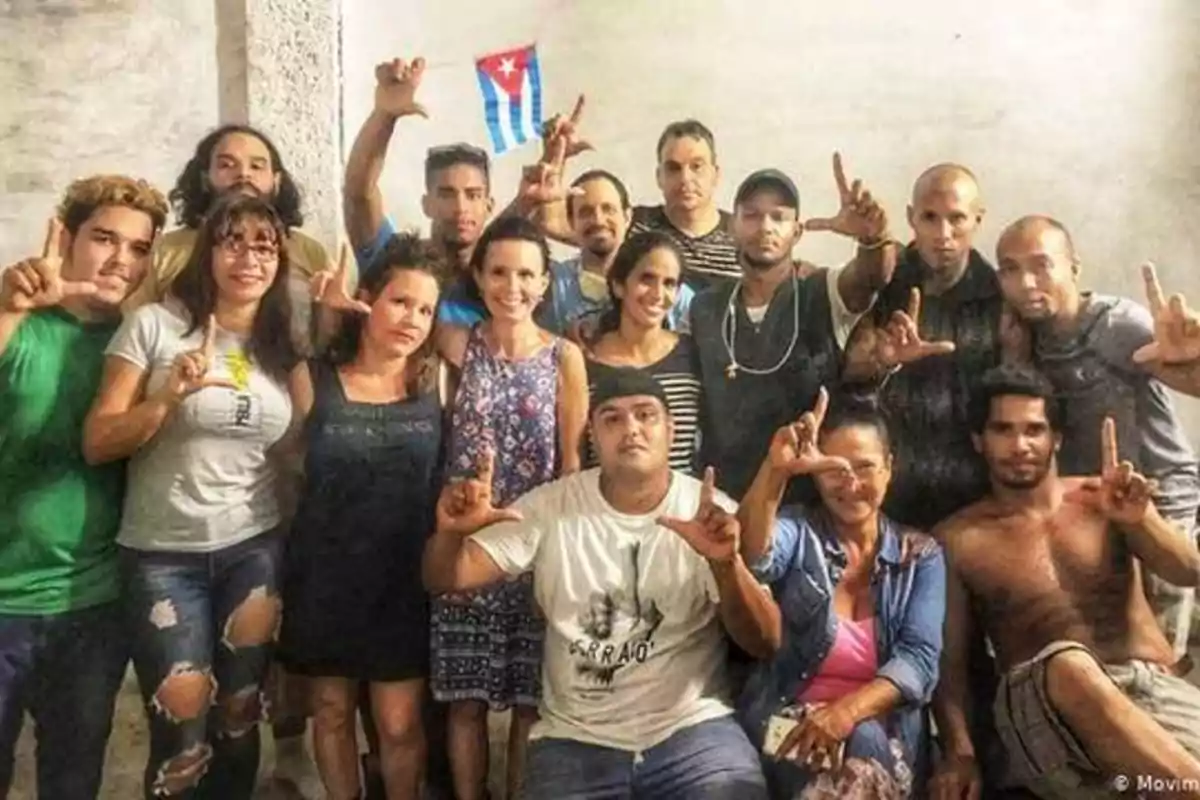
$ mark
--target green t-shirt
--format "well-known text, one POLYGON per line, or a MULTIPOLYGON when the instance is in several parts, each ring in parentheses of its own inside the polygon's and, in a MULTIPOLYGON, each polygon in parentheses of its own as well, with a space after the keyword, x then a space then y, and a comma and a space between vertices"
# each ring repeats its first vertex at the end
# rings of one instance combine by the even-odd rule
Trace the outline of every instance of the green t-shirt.
POLYGON ((81 445, 83 423, 99 384, 104 358, 104 349, 116 328, 115 324, 85 324, 58 308, 31 313, 21 324, 0 357, 0 614, 48 615, 87 607, 117 599, 119 588, 116 537, 120 519, 125 477, 124 461, 93 467, 84 462, 81 445))

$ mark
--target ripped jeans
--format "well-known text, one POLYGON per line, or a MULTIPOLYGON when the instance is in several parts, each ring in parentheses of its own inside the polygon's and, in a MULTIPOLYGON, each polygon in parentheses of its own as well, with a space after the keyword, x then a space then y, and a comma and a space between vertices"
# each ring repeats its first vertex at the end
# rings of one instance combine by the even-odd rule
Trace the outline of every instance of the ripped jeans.
POLYGON ((146 707, 150 732, 150 752, 143 791, 146 798, 174 797, 192 800, 248 800, 253 793, 260 755, 259 722, 262 716, 262 690, 280 614, 278 575, 282 545, 282 533, 275 529, 211 554, 122 550, 122 569, 132 640, 133 661, 146 707))

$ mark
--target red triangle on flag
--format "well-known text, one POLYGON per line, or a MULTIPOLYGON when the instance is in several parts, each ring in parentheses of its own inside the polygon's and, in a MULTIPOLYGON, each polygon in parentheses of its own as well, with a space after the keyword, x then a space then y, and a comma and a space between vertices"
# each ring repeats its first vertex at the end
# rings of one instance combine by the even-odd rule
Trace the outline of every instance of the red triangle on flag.
POLYGON ((500 88, 512 97, 521 93, 526 66, 534 50, 532 45, 511 50, 492 54, 481 57, 476 60, 476 67, 497 82, 500 88))

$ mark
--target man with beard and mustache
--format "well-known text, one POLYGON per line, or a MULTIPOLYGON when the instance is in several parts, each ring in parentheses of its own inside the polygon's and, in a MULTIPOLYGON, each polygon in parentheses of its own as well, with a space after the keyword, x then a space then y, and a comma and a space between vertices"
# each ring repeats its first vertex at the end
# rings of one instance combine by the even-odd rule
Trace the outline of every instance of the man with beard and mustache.
POLYGON ((299 188, 283 164, 278 149, 264 133, 246 125, 231 124, 222 126, 203 137, 168 196, 182 227, 160 236, 155 248, 152 268, 142 285, 127 302, 127 309, 164 299, 173 281, 183 270, 192 254, 202 220, 217 199, 227 193, 242 193, 270 199, 289 230, 287 245, 291 275, 289 291, 293 301, 293 333, 297 344, 306 344, 310 338, 308 279, 332 266, 324 246, 298 229, 303 223, 299 188))
MULTIPOLYGON (((1033 215, 1016 220, 1003 231, 997 243, 998 276, 1004 299, 1031 328, 1033 362, 1068 403, 1058 463, 1063 475, 1093 474, 1098 468, 1100 421, 1112 417, 1126 457, 1155 484, 1154 501, 1158 510, 1191 540, 1200 499, 1200 482, 1195 455, 1166 387, 1196 396, 1195 360, 1179 362, 1167 351, 1158 359, 1146 358, 1168 343, 1156 341, 1156 319, 1172 313, 1175 302, 1183 312, 1182 299, 1166 303, 1152 265, 1144 268, 1148 298, 1155 313, 1130 300, 1081 290, 1080 283, 1081 263, 1070 235, 1061 223, 1048 217, 1033 215)), ((1178 658, 1186 656, 1194 596, 1193 592, 1158 580, 1153 574, 1148 582, 1151 602, 1178 658)))
POLYGON ((999 760, 1002 786, 1022 786, 1043 797, 1109 797, 1131 789, 1160 796, 1200 797, 1200 690, 1175 675, 1173 650, 1157 625, 1143 589, 1143 573, 1152 573, 1176 585, 1195 586, 1200 579, 1200 552, 1154 507, 1151 482, 1137 473, 1130 461, 1119 461, 1116 426, 1111 418, 1101 422, 1101 458, 1097 477, 1060 478, 1056 458, 1062 441, 1063 407, 1049 381, 1029 367, 1009 365, 985 373, 972 404, 972 439, 988 470, 991 492, 934 529, 948 558, 947 605, 941 679, 934 700, 943 755, 931 796, 948 800, 979 796, 981 765, 993 756, 973 734, 971 723, 971 644, 976 619, 993 646, 1002 673, 993 709, 1003 753, 999 760), (1173 779, 1188 779, 1191 793, 1174 793, 1173 779), (1163 783, 1144 786, 1146 777, 1163 783))
MULTIPOLYGON (((471 280, 470 256, 494 208, 490 185, 490 163, 486 151, 468 144, 460 143, 429 148, 425 162, 425 192, 421 208, 430 222, 430 238, 443 257, 440 279, 444 290, 439 308, 439 322, 470 327, 486 314, 482 304, 470 297, 466 290, 471 280)), ((367 270, 397 230, 385 213, 379 181, 397 122, 404 117, 428 117, 426 109, 415 99, 425 70, 424 58, 415 58, 410 64, 399 58, 377 65, 374 107, 360 129, 347 160, 344 189, 344 221, 361 270, 367 270)))
MULTIPOLYGON (((792 180, 778 170, 761 170, 748 176, 736 193, 734 227, 742 273, 737 281, 701 292, 691 304, 690 328, 700 355, 700 368, 705 400, 702 427, 702 462, 716 466, 722 490, 739 499, 752 482, 774 432, 814 404, 819 388, 838 381, 842 348, 860 315, 870 307, 876 292, 889 282, 896 251, 888 234, 886 213, 857 180, 848 184, 839 155, 834 155, 834 169, 841 205, 835 218, 800 221, 798 192, 792 180), (858 240, 857 255, 846 267, 820 271, 800 279, 791 252, 804 229, 835 231, 858 240)), ((789 502, 813 497, 812 481, 794 481, 789 488, 789 502)))
MULTIPOLYGON (((555 327, 580 344, 594 340, 599 316, 612 305, 606 278, 627 232, 630 219, 630 206, 627 188, 616 176, 604 170, 597 169, 584 172, 572 182, 566 198, 566 209, 574 240, 580 244, 579 256, 554 264, 552 268, 553 288, 550 299, 549 317, 555 321, 555 327)), ((668 326, 678 331, 685 323, 687 310, 694 293, 683 285, 668 317, 668 326)))

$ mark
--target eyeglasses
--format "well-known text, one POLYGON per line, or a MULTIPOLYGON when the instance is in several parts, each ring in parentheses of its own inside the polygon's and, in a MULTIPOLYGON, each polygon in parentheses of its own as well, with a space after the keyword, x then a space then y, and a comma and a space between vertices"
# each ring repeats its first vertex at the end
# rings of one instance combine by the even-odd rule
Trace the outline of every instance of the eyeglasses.
POLYGON ((256 242, 250 243, 242 239, 229 238, 220 242, 217 246, 230 255, 239 258, 248 255, 258 262, 273 261, 278 259, 279 249, 277 245, 269 242, 256 242))

